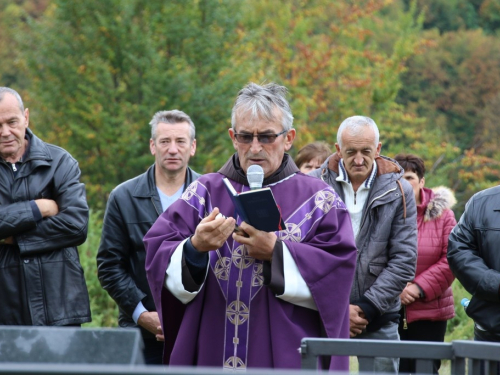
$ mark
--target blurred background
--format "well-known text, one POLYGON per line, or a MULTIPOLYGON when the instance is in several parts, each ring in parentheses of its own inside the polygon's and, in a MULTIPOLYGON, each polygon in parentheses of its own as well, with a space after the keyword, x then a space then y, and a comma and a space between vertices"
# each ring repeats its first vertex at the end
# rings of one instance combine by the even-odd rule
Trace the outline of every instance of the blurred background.
MULTIPOLYGON (((400 152, 415 153, 424 159, 427 167, 426 187, 444 185, 454 190, 458 201, 455 211, 458 220, 471 194, 497 184, 500 160, 498 119, 500 115, 500 0, 240 0, 194 0, 190 1, 136 0, 0 0, 0 85, 12 87, 20 92, 30 112, 30 127, 42 139, 67 149, 79 162, 92 211, 88 239, 80 248, 92 302, 93 326, 115 326, 117 312, 114 303, 101 288, 96 277, 95 256, 99 242, 103 212, 109 192, 118 184, 145 171, 154 162, 149 150, 150 118, 158 110, 179 109, 191 116, 197 128, 197 152, 190 164, 196 171, 206 173, 216 171, 234 151, 226 131, 230 126, 230 113, 236 93, 248 82, 276 82, 287 87, 298 134, 291 155, 310 141, 322 140, 334 147, 337 127, 343 119, 354 114, 372 117, 380 128, 383 154, 391 157, 400 152)), ((460 299, 469 296, 456 281, 454 285, 457 317, 448 324, 447 340, 472 338, 472 324, 459 304, 460 299)))

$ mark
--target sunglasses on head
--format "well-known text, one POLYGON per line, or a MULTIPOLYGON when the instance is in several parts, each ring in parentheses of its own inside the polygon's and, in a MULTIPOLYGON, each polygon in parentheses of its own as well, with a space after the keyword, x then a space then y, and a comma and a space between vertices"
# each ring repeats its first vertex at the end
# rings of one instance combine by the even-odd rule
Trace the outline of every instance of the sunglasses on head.
POLYGON ((283 130, 282 132, 275 134, 271 133, 267 134, 259 134, 253 135, 255 134, 239 133, 234 133, 234 137, 239 143, 248 144, 252 143, 254 137, 257 137, 258 142, 264 144, 269 144, 274 143, 278 136, 287 133, 287 130, 283 130))

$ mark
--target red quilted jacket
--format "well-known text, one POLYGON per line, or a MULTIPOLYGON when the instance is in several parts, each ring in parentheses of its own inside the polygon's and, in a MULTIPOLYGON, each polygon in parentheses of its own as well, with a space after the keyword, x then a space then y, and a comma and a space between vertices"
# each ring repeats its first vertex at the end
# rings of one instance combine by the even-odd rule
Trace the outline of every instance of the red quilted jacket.
POLYGON ((417 300, 406 307, 406 318, 408 323, 419 320, 443 321, 453 318, 455 314, 453 296, 451 287, 454 277, 449 267, 446 256, 448 243, 448 238, 451 231, 456 224, 456 220, 452 208, 456 201, 452 191, 444 187, 438 187, 433 189, 422 188, 421 193, 421 203, 417 208, 418 232, 418 254, 416 275, 414 282, 425 292, 425 297, 417 300))

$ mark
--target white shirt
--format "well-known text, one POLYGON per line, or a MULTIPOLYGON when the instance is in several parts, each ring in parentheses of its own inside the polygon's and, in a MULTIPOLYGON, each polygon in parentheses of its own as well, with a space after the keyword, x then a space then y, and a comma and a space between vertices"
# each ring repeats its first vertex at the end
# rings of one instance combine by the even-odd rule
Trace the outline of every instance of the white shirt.
POLYGON ((363 214, 363 210, 371 188, 375 180, 377 169, 376 163, 373 163, 372 171, 366 180, 361 184, 356 192, 354 190, 351 182, 343 163, 343 158, 339 162, 339 176, 335 179, 340 182, 344 193, 344 203, 345 203, 351 218, 355 239, 359 233, 363 214))

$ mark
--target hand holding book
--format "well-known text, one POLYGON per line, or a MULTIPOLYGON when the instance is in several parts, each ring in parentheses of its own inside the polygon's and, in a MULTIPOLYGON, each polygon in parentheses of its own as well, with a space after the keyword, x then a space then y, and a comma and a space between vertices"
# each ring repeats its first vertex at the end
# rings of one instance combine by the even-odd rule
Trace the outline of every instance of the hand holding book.
POLYGON ((279 231, 285 229, 285 224, 281 216, 280 210, 276 203, 272 192, 270 188, 265 188, 246 191, 240 193, 236 192, 229 179, 225 178, 223 180, 236 211, 237 215, 244 221, 259 230, 270 232, 279 231))

